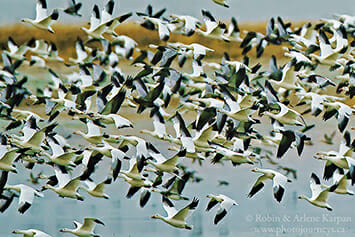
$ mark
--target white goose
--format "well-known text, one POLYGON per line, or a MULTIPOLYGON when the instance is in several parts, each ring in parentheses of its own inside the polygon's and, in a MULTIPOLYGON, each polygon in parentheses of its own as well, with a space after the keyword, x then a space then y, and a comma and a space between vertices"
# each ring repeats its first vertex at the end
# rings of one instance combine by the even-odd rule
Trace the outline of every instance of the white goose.
POLYGON ((349 175, 350 174, 349 172, 345 174, 344 174, 343 170, 336 169, 338 170, 333 174, 333 178, 334 184, 337 184, 337 186, 335 190, 332 192, 339 194, 344 194, 355 195, 354 191, 350 190, 348 187, 350 186, 351 182, 349 175))
POLYGON ((193 199, 192 202, 180 210, 178 211, 173 207, 169 206, 167 202, 166 202, 163 197, 163 206, 165 210, 168 215, 167 217, 164 217, 158 214, 151 216, 151 218, 156 219, 160 219, 162 220, 166 223, 178 228, 181 228, 191 230, 192 226, 186 223, 185 219, 186 219, 189 213, 193 212, 196 208, 198 204, 199 200, 196 198, 193 199))
POLYGON ((212 1, 219 5, 223 6, 227 8, 229 8, 229 6, 226 2, 226 0, 214 0, 212 1))
POLYGON ((103 225, 104 225, 104 223, 98 219, 94 218, 90 218, 86 217, 88 218, 84 218, 84 223, 82 224, 76 221, 73 222, 76 228, 74 229, 68 229, 66 228, 60 229, 60 232, 64 232, 71 233, 79 237, 93 237, 98 236, 92 231, 94 231, 95 223, 97 223, 103 225))
POLYGON ((55 192, 61 197, 66 197, 76 199, 82 201, 85 199, 77 192, 80 184, 80 177, 75 177, 77 178, 72 179, 69 174, 65 173, 62 173, 62 172, 56 165, 54 169, 57 181, 58 181, 58 185, 57 187, 53 187, 53 186, 47 183, 44 187, 46 189, 50 189, 55 192))
POLYGON ((256 172, 264 174, 257 179, 247 197, 251 197, 264 187, 264 182, 269 179, 273 180, 273 191, 275 199, 279 202, 281 202, 285 189, 287 182, 292 182, 287 177, 280 173, 276 171, 269 169, 262 169, 256 168, 252 169, 252 172, 256 172))
POLYGON ((7 189, 11 189, 16 191, 20 193, 19 202, 19 206, 18 211, 22 214, 29 209, 33 202, 33 200, 35 196, 41 197, 45 196, 40 192, 31 187, 24 184, 18 184, 16 185, 7 185, 3 188, 7 189))
POLYGON ((16 167, 14 167, 12 163, 15 159, 17 156, 17 151, 20 149, 14 148, 9 148, 8 146, 4 145, 0 145, 0 170, 7 171, 11 171, 16 173, 16 167))
POLYGON ((331 212, 332 208, 327 202, 329 192, 333 192, 337 187, 337 184, 334 185, 328 188, 322 189, 320 181, 318 177, 318 176, 313 173, 312 173, 311 177, 310 186, 311 187, 312 195, 309 199, 308 197, 302 195, 297 198, 302 199, 304 199, 313 205, 323 208, 325 208, 331 212))
POLYGON ((291 125, 304 126, 304 123, 302 123, 297 119, 301 119, 301 121, 304 121, 302 116, 296 111, 289 108, 285 105, 279 102, 276 103, 279 105, 280 109, 279 113, 275 114, 267 111, 264 112, 264 115, 266 115, 276 120, 280 123, 286 125, 291 125))
POLYGON ((91 15, 90 22, 90 27, 89 29, 82 27, 81 29, 85 31, 88 35, 90 38, 97 39, 104 39, 104 37, 102 35, 105 31, 107 28, 107 24, 101 24, 101 19, 99 9, 97 5, 95 4, 91 15))
POLYGON ((52 236, 40 230, 34 229, 28 229, 26 230, 15 230, 11 232, 14 234, 22 234, 23 236, 24 237, 50 237, 52 236))
POLYGON ((109 199, 110 198, 106 193, 105 195, 104 190, 105 184, 110 184, 112 180, 110 179, 112 178, 109 178, 104 181, 97 184, 88 180, 84 181, 84 183, 89 187, 78 187, 85 190, 89 194, 94 197, 109 199))
POLYGON ((27 22, 40 29, 47 30, 52 33, 54 33, 54 31, 51 27, 50 25, 56 21, 58 19, 59 15, 58 11, 56 9, 54 10, 53 11, 51 15, 48 15, 47 10, 47 5, 46 0, 37 0, 36 9, 36 18, 35 20, 29 19, 28 18, 22 19, 22 22, 27 22))
POLYGON ((50 161, 58 165, 65 166, 71 165, 75 166, 74 162, 71 160, 75 157, 76 153, 75 151, 64 151, 61 145, 55 143, 54 141, 50 140, 48 143, 51 149, 52 153, 51 155, 45 152, 42 152, 43 155, 47 157, 50 161))
POLYGON ((205 197, 210 198, 210 200, 207 206, 206 211, 208 211, 212 208, 218 203, 220 204, 220 206, 219 210, 218 210, 214 220, 214 224, 218 224, 219 221, 223 219, 223 218, 231 208, 232 206, 237 205, 239 204, 237 202, 227 196, 222 194, 218 194, 214 195, 215 194, 210 194, 205 197))

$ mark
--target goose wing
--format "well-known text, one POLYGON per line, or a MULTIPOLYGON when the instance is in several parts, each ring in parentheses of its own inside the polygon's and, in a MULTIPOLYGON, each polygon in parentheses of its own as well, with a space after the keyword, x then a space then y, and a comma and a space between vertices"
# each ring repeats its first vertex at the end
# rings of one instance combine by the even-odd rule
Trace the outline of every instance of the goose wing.
POLYGON ((88 121, 86 125, 87 125, 87 135, 92 136, 101 136, 101 132, 99 126, 95 125, 91 120, 89 121, 88 121))
POLYGON ((162 199, 163 197, 163 207, 166 212, 168 215, 167 219, 168 218, 171 218, 175 216, 178 212, 171 204, 171 202, 167 197, 163 196, 162 199))
POLYGON ((94 227, 94 224, 97 223, 103 225, 104 225, 104 223, 98 219, 94 218, 84 218, 84 222, 81 226, 80 229, 85 231, 92 232, 94 227))
POLYGON ((288 180, 287 177, 277 172, 276 171, 273 180, 273 190, 275 199, 279 202, 281 201, 284 193, 286 184, 288 180))
POLYGON ((47 13, 47 5, 46 0, 37 0, 36 7, 36 17, 35 21, 39 22, 40 21, 47 17, 48 16, 47 13))
POLYGON ((77 189, 80 183, 80 177, 76 177, 78 178, 75 178, 69 181, 69 182, 62 188, 67 190, 69 191, 76 192, 77 189))
POLYGON ((185 207, 178 211, 172 218, 173 219, 181 221, 185 221, 185 219, 189 213, 190 213, 195 210, 198 204, 199 200, 197 198, 193 198, 192 202, 185 207))
POLYGON ((318 176, 316 174, 312 173, 311 177, 310 186, 312 192, 312 196, 311 199, 316 200, 319 195, 322 191, 320 180, 318 176))
POLYGON ((90 22, 90 31, 92 31, 96 29, 100 24, 100 14, 98 6, 95 4, 91 15, 90 22))
POLYGON ((264 187, 264 181, 268 179, 266 175, 263 175, 261 176, 257 179, 248 195, 248 197, 252 197, 260 190, 264 187))

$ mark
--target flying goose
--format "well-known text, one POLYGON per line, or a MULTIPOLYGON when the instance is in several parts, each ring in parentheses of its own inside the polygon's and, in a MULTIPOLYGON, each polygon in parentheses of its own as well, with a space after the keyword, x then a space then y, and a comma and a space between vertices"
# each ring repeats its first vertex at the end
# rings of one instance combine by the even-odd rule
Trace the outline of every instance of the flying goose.
POLYGON ((79 2, 77 4, 76 0, 68 0, 68 7, 64 9, 62 9, 64 13, 74 16, 79 16, 79 17, 83 16, 79 13, 80 8, 81 10, 82 4, 83 3, 79 2))
POLYGON ((104 37, 102 35, 105 31, 107 28, 107 23, 103 23, 101 22, 101 18, 98 6, 95 4, 93 8, 93 9, 90 20, 90 29, 82 27, 80 28, 86 33, 87 33, 90 38, 95 39, 104 39, 104 37))
POLYGON ((56 21, 58 19, 59 15, 57 9, 53 10, 52 14, 48 16, 47 9, 47 5, 46 0, 37 0, 36 7, 36 18, 35 20, 29 19, 28 18, 22 19, 22 22, 27 22, 40 29, 47 30, 51 33, 55 33, 54 32, 50 25, 56 21))
POLYGON ((50 189, 55 192, 61 197, 66 197, 76 199, 82 201, 85 199, 77 192, 80 184, 80 177, 77 177, 72 179, 68 173, 63 173, 61 169, 57 166, 54 167, 55 173, 56 183, 59 183, 58 184, 57 188, 48 183, 42 188, 46 189, 50 189))
POLYGON ((211 142, 209 143, 215 150, 216 156, 210 161, 214 164, 218 162, 223 158, 231 161, 233 165, 237 165, 245 163, 252 164, 254 164, 255 156, 256 155, 248 151, 241 151, 237 152, 222 146, 216 143, 211 142))
POLYGON ((280 109, 279 113, 275 114, 268 111, 265 111, 264 114, 276 120, 280 123, 285 125, 289 125, 304 126, 304 123, 302 123, 297 119, 302 119, 300 120, 304 122, 303 117, 296 111, 289 108, 285 105, 283 103, 277 102, 277 104, 280 108, 280 109))
POLYGON ((17 229, 19 230, 15 230, 11 232, 14 234, 22 234, 23 236, 24 237, 50 237, 52 236, 40 230, 35 229, 31 229, 23 230, 17 229))
POLYGON ((212 1, 219 5, 223 6, 227 8, 229 8, 229 6, 226 2, 226 0, 214 0, 212 1))
POLYGON ((152 184, 153 183, 149 180, 144 179, 137 180, 139 179, 133 179, 125 175, 123 175, 119 174, 118 177, 123 178, 130 186, 130 187, 126 196, 127 198, 131 198, 139 189, 143 187, 148 188, 150 188, 152 184))
POLYGON ((14 167, 12 163, 15 159, 17 156, 17 152, 20 150, 17 148, 12 148, 6 145, 0 145, 0 170, 7 171, 15 172, 16 174, 16 167, 14 167))
POLYGON ((324 171, 324 176, 322 177, 326 180, 327 180, 332 177, 336 169, 349 169, 350 174, 349 175, 352 181, 352 186, 355 182, 355 160, 352 156, 352 148, 343 143, 341 143, 338 152, 334 151, 324 152, 317 152, 314 157, 317 159, 322 160, 326 160, 324 171))
POLYGON ((110 198, 106 193, 105 195, 104 190, 105 184, 111 184, 111 178, 109 178, 104 181, 97 184, 88 180, 84 181, 88 188, 84 187, 78 187, 82 189, 83 189, 91 195, 95 197, 108 199, 110 198))
POLYGON ((47 157, 50 161, 58 165, 62 166, 66 166, 70 165, 75 166, 74 162, 71 160, 79 153, 75 151, 67 151, 65 152, 61 145, 60 145, 56 143, 52 140, 49 140, 48 143, 51 149, 52 153, 51 155, 46 152, 44 152, 40 153, 47 157))
POLYGON ((24 184, 19 184, 15 185, 7 185, 3 188, 17 191, 19 194, 20 192, 19 202, 19 206, 18 211, 22 214, 28 210, 32 204, 33 200, 35 196, 41 197, 45 196, 40 192, 31 187, 24 184))
POLYGON ((73 222, 76 228, 74 229, 68 229, 66 228, 60 229, 60 233, 61 232, 71 233, 79 237, 93 237, 98 236, 92 231, 94 231, 95 223, 97 223, 103 225, 105 224, 101 221, 99 219, 86 217, 85 219, 84 217, 84 223, 82 224, 76 221, 73 222))
POLYGON ((297 198, 301 199, 305 199, 306 200, 313 205, 323 208, 325 208, 330 211, 332 211, 332 207, 327 203, 329 192, 333 192, 337 187, 339 185, 335 184, 328 188, 322 189, 321 185, 320 180, 316 174, 312 173, 311 178, 310 185, 312 193, 312 197, 308 198, 308 197, 302 195, 297 198))
POLYGON ((18 46, 12 37, 9 37, 8 42, 8 47, 9 51, 4 51, 7 55, 13 59, 18 60, 23 60, 27 58, 24 55, 34 43, 35 41, 35 39, 34 38, 30 40, 26 43, 18 46))
POLYGON ((165 210, 168 215, 167 217, 164 217, 158 214, 151 216, 151 218, 156 219, 160 219, 166 223, 178 228, 181 228, 191 230, 192 226, 188 224, 187 224, 185 220, 189 213, 193 212, 196 208, 198 204, 199 200, 196 198, 194 198, 191 203, 186 206, 178 211, 173 207, 169 206, 167 202, 163 199, 163 206, 165 210))
POLYGON ((354 191, 353 191, 347 188, 349 187, 351 183, 350 178, 352 177, 349 177, 350 172, 348 172, 345 174, 344 175, 344 171, 340 169, 337 169, 333 175, 333 183, 337 185, 336 189, 332 192, 339 194, 344 194, 355 195, 354 191))
POLYGON ((191 16, 185 15, 181 15, 171 14, 170 16, 172 19, 171 23, 178 24, 178 25, 174 32, 183 32, 184 35, 191 36, 195 31, 196 27, 197 27, 201 25, 200 21, 196 18, 191 16))
POLYGON ((199 29, 196 29, 196 31, 200 33, 206 37, 216 39, 222 39, 228 42, 229 40, 230 42, 229 38, 224 35, 226 30, 226 26, 224 23, 220 22, 217 23, 217 22, 210 12, 202 9, 201 11, 205 22, 206 30, 207 31, 203 31, 199 29))
POLYGON ((106 23, 108 23, 107 28, 106 30, 105 28, 105 33, 115 35, 113 36, 118 36, 114 30, 119 24, 123 22, 127 19, 132 16, 132 13, 131 12, 120 16, 118 17, 113 17, 113 13, 115 1, 113 0, 109 0, 106 4, 102 11, 101 16, 101 24, 106 23))
POLYGON ((205 197, 210 198, 210 200, 207 206, 206 211, 208 211, 212 208, 217 204, 219 203, 220 205, 220 207, 214 219, 214 224, 218 225, 219 220, 220 222, 223 218, 231 208, 232 206, 237 205, 239 204, 235 202, 235 201, 227 196, 222 194, 218 194, 214 195, 215 194, 210 194, 205 197))
POLYGON ((268 179, 272 179, 273 181, 273 191, 275 199, 279 202, 281 202, 286 186, 287 182, 292 182, 287 177, 280 173, 276 171, 269 169, 262 169, 256 168, 252 169, 252 172, 256 172, 264 174, 257 179, 247 197, 251 197, 264 187, 264 182, 268 179))
POLYGON ((182 150, 173 156, 171 158, 167 159, 162 156, 159 156, 160 153, 151 152, 150 154, 156 161, 157 162, 153 162, 149 160, 147 160, 148 164, 149 164, 153 165, 156 169, 162 172, 173 173, 177 173, 179 169, 178 168, 176 165, 177 161, 178 163, 179 158, 184 157, 186 154, 186 150, 182 150))

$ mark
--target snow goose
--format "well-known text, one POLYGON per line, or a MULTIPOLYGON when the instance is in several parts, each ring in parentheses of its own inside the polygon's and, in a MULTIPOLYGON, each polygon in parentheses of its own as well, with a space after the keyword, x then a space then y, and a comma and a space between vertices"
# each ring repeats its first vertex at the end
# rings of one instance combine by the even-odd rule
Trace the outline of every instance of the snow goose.
POLYGON ((0 145, 0 170, 7 171, 15 172, 16 174, 16 167, 14 167, 12 163, 15 159, 17 156, 17 152, 20 150, 17 148, 10 148, 9 146, 5 145, 0 145))
POLYGON ((252 153, 248 151, 240 151, 238 152, 231 150, 216 143, 210 142, 210 144, 215 150, 216 156, 210 161, 214 164, 218 162, 223 158, 227 160, 230 160, 234 166, 237 165, 244 164, 242 163, 254 164, 254 161, 256 157, 255 154, 252 153))
POLYGON ((69 166, 67 165, 75 166, 74 162, 71 160, 79 153, 75 151, 67 151, 65 152, 61 145, 60 145, 56 143, 52 140, 49 140, 48 143, 51 149, 52 153, 51 155, 45 152, 40 153, 47 157, 50 161, 58 165, 63 166, 69 166))
POLYGON ((350 173, 350 175, 353 185, 355 182, 355 160, 352 156, 352 148, 341 142, 338 153, 337 151, 321 152, 317 152, 314 157, 317 159, 322 160, 326 160, 324 171, 324 176, 322 177, 326 180, 327 180, 332 177, 336 169, 349 169, 350 173))
POLYGON ((262 169, 256 168, 252 169, 252 173, 253 172, 261 173, 264 174, 257 179, 247 197, 251 197, 255 195, 258 191, 262 189, 266 180, 271 179, 273 180, 273 191, 275 199, 279 202, 281 202, 285 189, 287 182, 292 182, 287 177, 280 173, 276 171, 269 169, 262 169))
POLYGON ((195 151, 195 147, 192 136, 186 127, 185 123, 182 116, 181 116, 179 112, 176 112, 176 114, 173 118, 174 128, 175 128, 176 136, 180 142, 181 143, 177 145, 183 144, 182 145, 187 152, 190 153, 194 153, 195 151))
POLYGON ((269 81, 272 85, 276 87, 276 89, 280 88, 280 87, 287 90, 296 90, 300 89, 299 83, 298 82, 298 78, 296 75, 294 62, 292 61, 291 61, 285 65, 282 69, 281 71, 282 73, 281 80, 279 81, 273 80, 269 80, 269 81))
POLYGON ((131 59, 132 56, 134 52, 135 47, 139 44, 131 38, 125 35, 121 35, 113 38, 111 44, 114 48, 114 52, 119 56, 121 55, 127 59, 131 59))
POLYGON ((151 135, 149 136, 155 137, 159 139, 163 139, 168 135, 166 129, 165 121, 163 116, 159 111, 158 109, 153 109, 151 113, 151 117, 153 118, 153 124, 154 130, 152 131, 144 129, 140 131, 141 133, 151 135))
POLYGON ((51 27, 50 25, 56 21, 58 19, 59 15, 57 9, 53 10, 52 14, 50 15, 47 14, 47 5, 46 0, 37 0, 36 9, 36 18, 35 20, 29 19, 28 18, 22 19, 22 22, 27 22, 40 29, 47 30, 52 33, 54 33, 54 31, 51 27))
POLYGON ((84 217, 84 223, 82 224, 76 221, 73 222, 76 228, 74 229, 68 229, 66 228, 60 229, 60 232, 64 232, 71 233, 79 237, 93 237, 98 236, 92 231, 94 231, 95 223, 97 223, 103 225, 105 224, 101 221, 99 219, 86 217, 85 219, 84 217))
POLYGON ((95 121, 99 120, 101 122, 105 124, 114 124, 117 129, 124 128, 133 127, 132 123, 126 118, 117 114, 107 114, 93 113, 89 113, 89 119, 91 119, 95 121))
POLYGON ((168 21, 153 17, 145 16, 142 17, 144 21, 141 25, 146 28, 152 30, 158 30, 159 38, 164 41, 166 41, 168 40, 170 36, 170 32, 174 31, 175 29, 175 25, 174 25, 169 22, 168 21))
POLYGON ((181 228, 191 230, 192 226, 186 223, 185 219, 186 219, 189 213, 193 212, 196 208, 198 204, 199 200, 196 198, 194 198, 191 203, 186 206, 178 211, 173 207, 169 206, 166 201, 163 201, 163 206, 165 210, 168 215, 167 217, 164 217, 158 214, 151 216, 151 218, 156 219, 160 219, 166 223, 178 228, 181 228))
POLYGON ((18 184, 16 185, 7 185, 3 188, 13 190, 20 193, 19 202, 19 206, 18 211, 22 214, 29 209, 33 202, 33 200, 35 196, 41 197, 45 196, 40 192, 31 187, 24 184, 18 184))
POLYGON ((239 204, 235 202, 235 201, 227 196, 222 194, 218 194, 214 195, 215 194, 210 194, 205 197, 210 198, 210 200, 207 206, 206 211, 208 211, 212 208, 217 204, 219 203, 220 205, 220 207, 214 219, 214 224, 219 224, 217 223, 223 219, 223 218, 231 208, 232 206, 237 205, 239 204))
POLYGON ((62 9, 64 13, 74 16, 79 16, 79 17, 83 16, 79 13, 80 8, 81 10, 82 4, 83 3, 79 2, 77 4, 76 0, 68 0, 68 7, 64 9, 62 9))
POLYGON ((179 158, 184 157, 186 154, 186 150, 182 150, 173 156, 171 158, 167 159, 162 156, 159 156, 160 153, 156 153, 152 152, 150 154, 156 161, 157 162, 153 162, 149 160, 147 160, 148 163, 152 165, 158 170, 162 172, 173 173, 178 173, 179 170, 176 163, 178 162, 179 158))
POLYGON ((339 50, 335 51, 337 50, 333 49, 330 43, 328 38, 323 30, 320 30, 319 33, 319 39, 320 55, 312 54, 308 55, 313 59, 322 64, 331 65, 331 66, 334 65, 339 55, 339 50))
POLYGON ((119 24, 123 22, 127 19, 132 16, 132 13, 131 12, 120 16, 118 17, 113 17, 113 13, 115 1, 113 0, 109 0, 103 9, 101 15, 101 24, 106 23, 107 23, 107 29, 105 29, 105 33, 115 35, 113 36, 118 36, 114 30, 119 24))
POLYGON ((344 171, 340 169, 337 169, 333 175, 333 183, 337 185, 336 189, 332 192, 339 194, 344 194, 355 195, 354 191, 353 191, 349 189, 348 188, 352 182, 348 179, 352 178, 348 176, 350 176, 350 172, 348 172, 345 174, 344 175, 344 171))
POLYGON ((27 58, 24 55, 34 43, 35 42, 35 38, 30 40, 26 43, 21 45, 17 45, 15 41, 10 37, 9 36, 8 43, 8 47, 9 51, 4 51, 8 56, 16 60, 23 60, 27 58))
MULTIPOLYGON (((127 159, 126 154, 126 147, 116 148, 112 146, 108 143, 104 141, 102 145, 91 146, 86 149, 91 150, 92 150, 112 159, 111 167, 112 169, 112 175, 114 180, 116 180, 117 176, 120 171, 122 162, 123 159, 127 159)), ((91 154, 91 155, 95 156, 95 153, 91 154)))
POLYGON ((277 103, 280 108, 280 109, 279 113, 275 114, 267 111, 263 112, 263 114, 268 116, 276 120, 280 123, 286 125, 291 125, 304 126, 304 124, 297 120, 300 119, 303 121, 304 121, 302 116, 296 111, 289 108, 285 105, 279 102, 277 102, 277 103))
POLYGON ((351 116, 354 112, 354 109, 342 102, 338 101, 333 102, 323 101, 324 102, 320 102, 324 105, 326 111, 323 115, 323 120, 327 120, 333 116, 335 114, 336 117, 338 121, 338 128, 340 132, 343 132, 349 122, 351 116))
POLYGON ((83 182, 87 185, 87 189, 86 187, 79 187, 79 189, 84 189, 89 194, 94 197, 109 199, 110 198, 106 193, 105 195, 104 190, 105 184, 111 184, 112 181, 111 178, 109 178, 104 181, 97 184, 94 183, 94 182, 87 180, 83 182))
POLYGON ((82 137, 87 141, 90 143, 94 144, 98 144, 102 143, 104 136, 101 132, 99 126, 95 125, 93 121, 90 120, 86 122, 87 129, 87 133, 86 134, 82 132, 79 130, 73 132, 73 133, 82 137))
POLYGON ((225 24, 220 22, 218 24, 215 19, 210 12, 206 10, 203 10, 201 11, 205 22, 206 30, 207 31, 203 31, 199 29, 196 29, 196 31, 200 33, 206 37, 216 39, 222 39, 226 41, 229 41, 229 38, 224 35, 224 34, 226 30, 226 26, 225 24))
POLYGON ((310 185, 312 193, 312 197, 307 197, 302 195, 297 198, 301 199, 305 199, 306 200, 313 205, 323 208, 325 208, 330 211, 332 211, 332 207, 327 203, 329 192, 333 192, 337 187, 337 184, 333 185, 332 186, 328 188, 322 189, 320 181, 317 175, 313 173, 312 172, 311 178, 310 185))
POLYGON ((15 230, 11 232, 14 234, 22 234, 23 236, 24 237, 50 237, 52 236, 40 230, 34 229, 28 229, 26 230, 15 230))
POLYGON ((229 8, 229 6, 226 2, 226 0, 213 0, 213 2, 219 5, 223 6, 227 8, 229 8))
POLYGON ((57 47, 52 41, 48 48, 48 54, 47 54, 43 56, 44 58, 47 62, 64 62, 64 59, 58 55, 58 52, 57 47))
POLYGON ((198 27, 201 25, 200 21, 196 18, 191 16, 185 15, 179 15, 171 14, 170 16, 172 19, 171 23, 178 24, 177 28, 173 31, 175 32, 179 32, 180 34, 181 30, 185 35, 190 36, 195 32, 196 27, 198 27))
POLYGON ((130 167, 127 171, 123 171, 122 169, 121 173, 130 178, 136 180, 145 180, 145 178, 143 177, 138 169, 137 164, 137 162, 134 158, 130 159, 130 167))
POLYGON ((125 175, 123 175, 119 174, 118 177, 123 178, 130 186, 130 187, 126 196, 127 198, 131 198, 139 189, 143 187, 148 188, 150 188, 152 184, 153 183, 149 180, 143 179, 145 180, 139 179, 141 180, 135 179, 130 178, 125 175))
POLYGON ((10 141, 19 146, 23 148, 27 148, 35 152, 41 151, 42 150, 41 146, 45 138, 47 133, 52 131, 57 125, 56 123, 53 123, 46 126, 39 130, 26 133, 24 133, 24 136, 20 137, 16 137, 14 136, 10 138, 10 141))
POLYGON ((50 189, 55 192, 61 197, 66 197, 76 199, 82 201, 85 199, 77 192, 80 184, 80 177, 77 177, 72 179, 68 173, 63 173, 58 166, 54 166, 55 174, 55 178, 56 182, 54 183, 58 183, 58 184, 57 188, 48 183, 42 188, 46 189, 50 189))
POLYGON ((95 39, 104 39, 104 37, 102 35, 105 31, 107 28, 107 24, 105 23, 101 24, 101 19, 99 9, 97 5, 95 4, 93 8, 93 9, 90 20, 90 27, 89 29, 82 27, 80 28, 83 30, 87 33, 90 38, 95 39))

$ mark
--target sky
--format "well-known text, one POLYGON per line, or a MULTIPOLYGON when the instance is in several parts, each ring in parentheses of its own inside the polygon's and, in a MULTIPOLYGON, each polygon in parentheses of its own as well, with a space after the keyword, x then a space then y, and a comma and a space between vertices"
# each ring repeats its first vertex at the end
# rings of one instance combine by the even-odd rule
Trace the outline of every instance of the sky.
MULTIPOLYGON (((307 20, 311 19, 316 20, 322 18, 330 18, 333 13, 355 15, 355 7, 354 0, 339 0, 335 2, 334 0, 229 0, 230 9, 215 4, 210 0, 116 0, 115 14, 120 15, 132 11, 143 11, 149 3, 156 9, 167 8, 167 15, 172 13, 176 14, 191 15, 202 19, 201 14, 201 9, 208 9, 219 20, 227 20, 233 15, 239 22, 262 21, 266 21, 272 17, 280 16, 288 20, 307 20)), ((35 18, 35 10, 36 0, 0 0, 0 24, 17 23, 24 17, 31 18, 35 18)), ((101 8, 108 0, 76 0, 83 2, 82 18, 67 16, 61 16, 60 20, 66 22, 85 22, 89 21, 90 14, 94 3, 98 4, 101 8)), ((49 9, 65 7, 68 0, 47 0, 49 9)))

